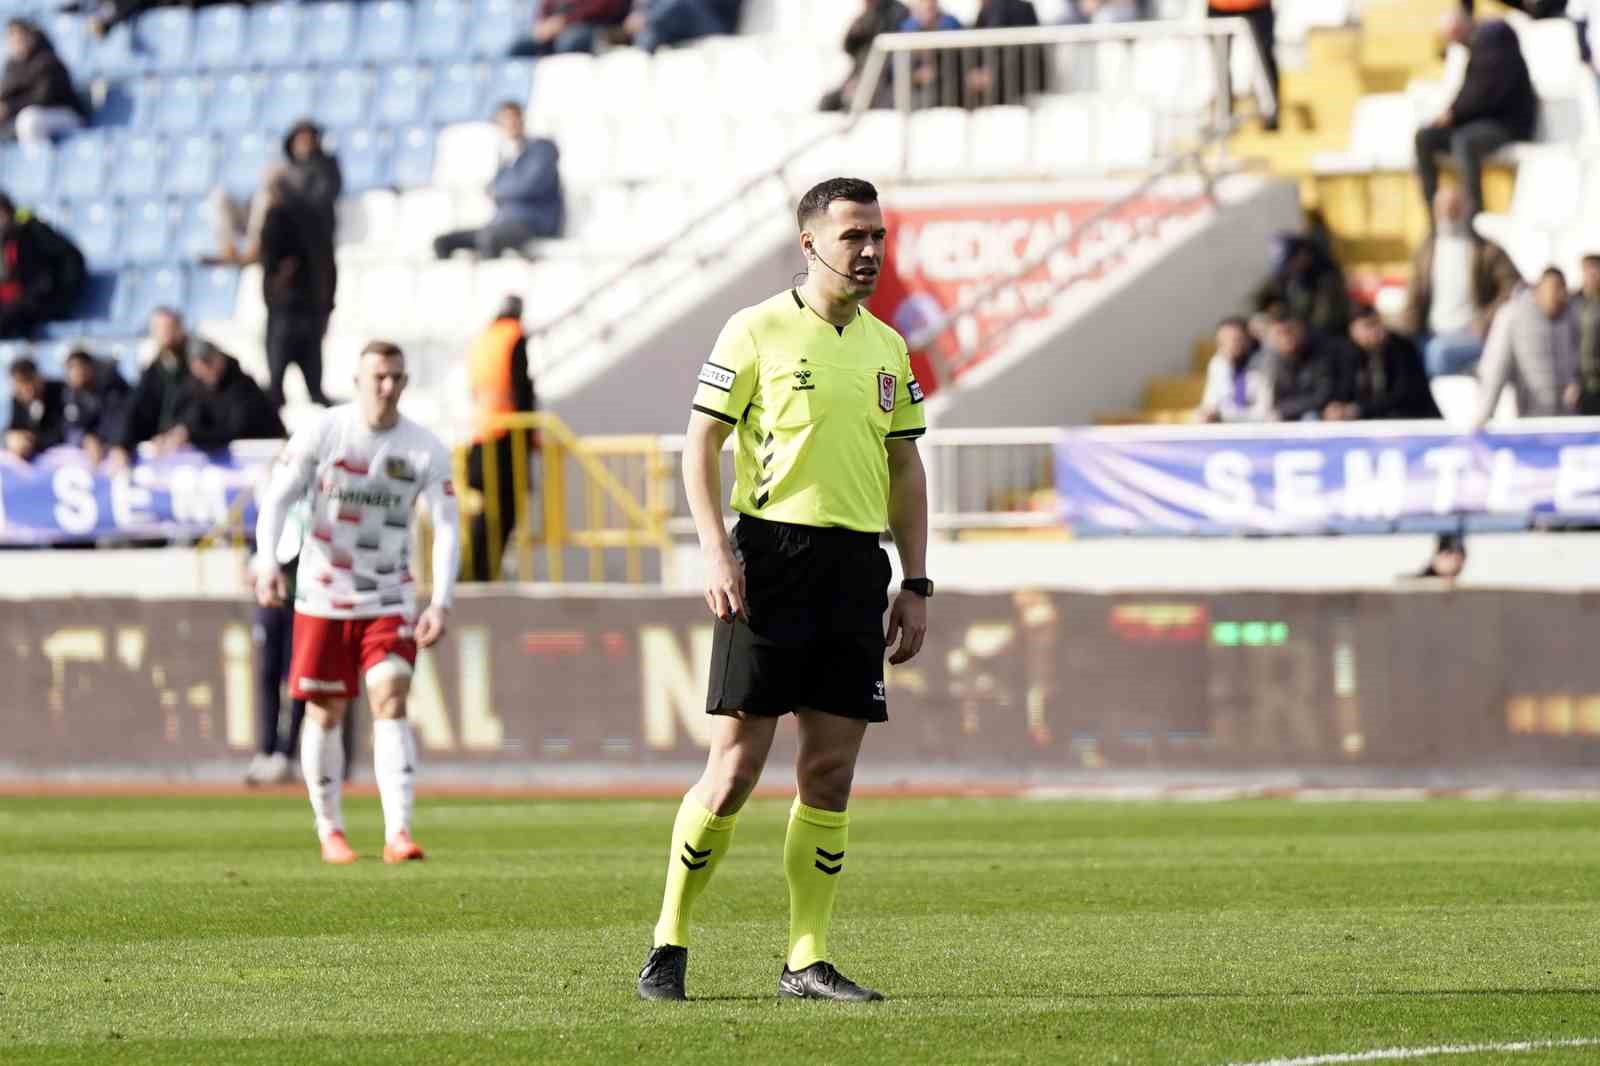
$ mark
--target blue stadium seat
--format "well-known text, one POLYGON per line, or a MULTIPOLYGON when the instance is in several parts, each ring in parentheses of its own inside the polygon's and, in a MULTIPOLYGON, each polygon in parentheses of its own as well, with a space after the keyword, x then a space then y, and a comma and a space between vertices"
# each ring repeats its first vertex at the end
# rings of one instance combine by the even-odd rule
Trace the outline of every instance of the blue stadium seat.
POLYGON ((205 122, 207 128, 221 132, 235 132, 251 128, 255 121, 265 81, 260 76, 248 74, 232 74, 214 84, 205 122))
POLYGON ((282 3, 274 3, 250 8, 247 40, 248 58, 251 65, 269 68, 298 66, 305 60, 300 50, 302 30, 302 6, 282 3))
POLYGON ((490 69, 487 99, 489 106, 508 100, 515 101, 526 108, 531 96, 534 74, 534 61, 526 59, 511 59, 494 64, 490 69))
POLYGON ((176 140, 170 145, 167 169, 168 178, 164 191, 175 197, 201 197, 215 186, 219 155, 218 143, 207 133, 191 133, 176 140))
POLYGON ((410 57, 413 53, 412 22, 412 4, 398 0, 378 0, 378 2, 363 4, 360 10, 358 41, 359 56, 366 61, 379 64, 410 57))
POLYGON ((125 330, 142 329, 152 311, 159 307, 183 308, 186 304, 187 280, 183 268, 167 266, 141 270, 137 269, 121 271, 113 301, 111 318, 115 324, 125 330))
POLYGON ((174 258, 172 245, 173 209, 165 200, 151 199, 129 204, 123 215, 121 247, 123 261, 130 264, 147 265, 165 262, 174 258))
POLYGON ((111 194, 127 200, 145 198, 159 195, 166 180, 165 168, 167 155, 165 141, 157 135, 135 134, 124 139, 113 160, 109 178, 109 190, 111 194))
POLYGON ((213 254, 217 251, 216 233, 208 200, 190 200, 179 212, 173 235, 173 246, 176 258, 192 262, 213 254))
POLYGON ((401 188, 425 187, 431 184, 435 133, 431 127, 411 127, 397 132, 390 165, 390 173, 394 184, 401 188))
POLYGON ((228 195, 239 200, 248 200, 259 187, 262 173, 267 164, 281 152, 277 137, 255 132, 245 132, 236 136, 223 160, 218 181, 228 195))
POLYGON ((488 69, 480 64, 459 63, 447 66, 438 71, 429 98, 429 120, 440 125, 478 120, 484 118, 485 94, 488 77, 488 69))
POLYGON ((231 319, 234 314, 240 272, 236 268, 227 266, 193 267, 189 272, 187 310, 191 319, 197 322, 214 320, 231 319))
POLYGON ((118 286, 118 277, 116 273, 103 271, 92 271, 87 278, 84 291, 74 312, 80 321, 96 321, 109 324, 113 304, 118 286))
POLYGON ((142 359, 144 343, 142 338, 117 336, 104 338, 96 343, 96 352, 103 358, 109 359, 115 362, 119 373, 130 386, 136 384, 143 372, 142 359))
POLYGON ((174 72, 190 68, 194 16, 188 7, 158 7, 144 11, 133 20, 133 47, 145 68, 163 72, 174 72))
POLYGON ((350 61, 356 48, 356 9, 354 4, 340 0, 304 5, 304 51, 313 62, 327 66, 341 65, 350 61))
MULTIPOLYGON (((469 0, 419 0, 415 5, 415 28, 413 36, 416 54, 421 58, 435 60, 457 59, 465 50, 472 17, 472 6, 469 0)), ((506 49, 511 45, 508 39, 506 49)))
POLYGON ((43 22, 43 27, 49 37, 57 55, 77 81, 86 81, 90 63, 88 54, 91 46, 86 21, 82 15, 64 14, 54 14, 43 22))
POLYGON ((212 87, 194 75, 165 79, 153 109, 152 128, 170 132, 185 132, 202 127, 212 87))
POLYGON ((414 64, 395 64, 385 71, 380 81, 374 103, 374 116, 382 125, 399 126, 417 122, 424 117, 429 86, 431 79, 428 69, 414 64))
POLYGON ((273 75, 268 81, 262 98, 256 126, 280 134, 295 122, 311 115, 317 102, 318 80, 314 72, 307 70, 288 70, 273 75))
POLYGON ((514 43, 531 34, 534 6, 531 0, 477 0, 469 38, 471 54, 491 58, 503 58, 514 43))
POLYGON ((62 376, 65 366, 65 358, 71 347, 71 342, 67 340, 43 340, 33 344, 31 354, 42 373, 47 377, 58 378, 62 376))
POLYGON ((344 194, 349 195, 391 185, 392 179, 389 168, 390 147, 387 135, 368 129, 353 129, 344 131, 337 131, 330 137, 329 150, 337 154, 343 177, 344 194))
POLYGON ((326 72, 320 80, 316 95, 316 101, 311 113, 314 119, 326 127, 334 129, 364 125, 368 122, 375 79, 369 72, 355 67, 326 72))
POLYGON ((82 131, 66 141, 56 149, 56 194, 70 200, 82 200, 101 195, 104 186, 108 160, 114 141, 113 135, 103 131, 82 131))
POLYGON ((135 52, 133 34, 129 24, 125 22, 115 27, 102 38, 87 48, 85 69, 81 72, 74 70, 74 76, 80 79, 93 77, 112 78, 126 77, 141 73, 145 68, 141 55, 135 52))
POLYGON ((244 64, 248 23, 248 13, 244 6, 235 3, 202 8, 196 13, 192 62, 195 68, 207 71, 234 69, 244 64))
POLYGON ((50 144, 40 145, 16 145, 0 146, 0 182, 18 203, 31 203, 51 194, 55 150, 50 144))
POLYGON ((80 206, 74 211, 69 234, 80 249, 91 267, 102 269, 119 265, 123 261, 120 243, 120 219, 118 210, 110 202, 98 201, 80 206))
POLYGON ((132 82, 110 82, 105 84, 102 99, 91 115, 90 125, 95 128, 126 127, 133 125, 137 103, 132 82))

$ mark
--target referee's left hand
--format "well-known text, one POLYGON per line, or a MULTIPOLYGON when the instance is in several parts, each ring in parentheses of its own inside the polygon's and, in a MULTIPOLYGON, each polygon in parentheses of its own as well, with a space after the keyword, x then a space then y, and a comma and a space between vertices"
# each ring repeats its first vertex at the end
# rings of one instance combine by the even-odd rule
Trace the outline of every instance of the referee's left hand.
POLYGON ((927 631, 927 599, 915 593, 903 591, 896 595, 890 613, 885 640, 886 647, 898 644, 888 661, 893 666, 910 660, 920 651, 927 631))

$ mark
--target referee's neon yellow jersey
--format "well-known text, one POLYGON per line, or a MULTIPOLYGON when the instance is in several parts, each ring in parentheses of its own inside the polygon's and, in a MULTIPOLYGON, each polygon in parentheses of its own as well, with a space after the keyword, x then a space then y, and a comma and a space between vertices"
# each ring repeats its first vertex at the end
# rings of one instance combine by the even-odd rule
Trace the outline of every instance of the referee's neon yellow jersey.
POLYGON ((793 289, 732 315, 700 374, 693 409, 735 427, 735 481, 730 504, 736 511, 771 521, 879 532, 887 526, 889 487, 886 440, 919 437, 926 430, 922 391, 912 374, 905 342, 898 333, 864 309, 841 331, 810 309, 793 289))

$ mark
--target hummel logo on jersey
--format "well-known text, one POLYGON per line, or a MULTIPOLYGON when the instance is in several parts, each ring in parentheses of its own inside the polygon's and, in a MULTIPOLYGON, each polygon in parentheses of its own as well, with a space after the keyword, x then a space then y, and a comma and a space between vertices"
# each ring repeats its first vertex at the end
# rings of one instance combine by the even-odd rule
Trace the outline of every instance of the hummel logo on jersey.
POLYGON ((797 383, 793 388, 793 391, 809 391, 815 389, 815 385, 811 384, 810 380, 813 373, 811 370, 797 370, 792 374, 797 383))
POLYGON ((410 482, 414 480, 415 476, 410 465, 404 458, 392 457, 385 460, 385 473, 390 479, 403 482, 410 482))
POLYGON ((733 371, 708 361, 703 367, 698 378, 699 382, 721 390, 725 392, 730 392, 735 382, 736 375, 733 371))

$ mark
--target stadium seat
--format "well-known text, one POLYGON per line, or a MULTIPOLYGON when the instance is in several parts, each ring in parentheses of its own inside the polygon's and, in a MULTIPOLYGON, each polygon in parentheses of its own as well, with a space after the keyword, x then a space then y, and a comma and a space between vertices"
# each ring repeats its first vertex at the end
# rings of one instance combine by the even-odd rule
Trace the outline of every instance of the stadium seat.
POLYGON ((58 57, 71 73, 80 81, 85 80, 90 64, 89 54, 91 46, 86 20, 80 15, 60 13, 43 20, 43 26, 49 37, 58 57))
POLYGON ((538 262, 530 267, 525 287, 527 316, 530 325, 543 326, 554 322, 571 311, 589 290, 591 280, 586 271, 571 263, 538 262))
POLYGON ((263 273, 259 264, 253 264, 240 269, 233 315, 235 324, 246 330, 255 330, 264 327, 266 312, 262 291, 263 273))
POLYGON ((646 112, 635 112, 616 116, 616 146, 609 177, 627 181, 649 181, 659 177, 664 163, 672 158, 676 150, 670 127, 657 115, 646 112))
POLYGON ((20 203, 31 203, 49 195, 52 191, 53 169, 55 150, 51 145, 13 145, 0 146, 0 179, 9 193, 20 203))
POLYGON ((1543 100, 1570 95, 1580 72, 1588 73, 1581 59, 1577 34, 1570 23, 1561 19, 1533 19, 1515 18, 1509 22, 1515 29, 1537 93, 1543 100))
POLYGON ((1413 140, 1417 124, 1412 99, 1405 93, 1366 94, 1357 101, 1352 115, 1350 144, 1346 152, 1320 153, 1313 157, 1313 170, 1321 174, 1360 173, 1378 169, 1410 170, 1415 161, 1413 140))
POLYGON ((710 52, 712 66, 711 83, 718 86, 738 86, 738 92, 723 93, 719 104, 726 110, 747 114, 770 116, 789 109, 783 98, 792 88, 776 84, 766 49, 758 39, 731 38, 717 42, 717 47, 710 52))
POLYGON ((86 280, 84 291, 74 311, 79 320, 100 321, 108 327, 118 285, 118 276, 115 272, 102 269, 96 270, 91 263, 91 271, 86 280))
POLYGON ((1032 111, 1029 155, 1032 169, 1046 176, 1081 173, 1093 169, 1097 125, 1095 113, 1084 98, 1068 96, 1054 100, 1032 111))
POLYGON ((380 0, 361 5, 357 39, 358 43, 357 52, 360 58, 370 63, 381 64, 409 57, 413 54, 413 12, 411 4, 397 0, 380 0))
POLYGON ((357 47, 356 18, 356 6, 347 0, 326 0, 305 5, 303 11, 304 54, 313 62, 322 65, 338 65, 351 59, 357 47))
POLYGON ((491 107, 505 101, 515 101, 526 108, 529 103, 535 77, 533 60, 524 59, 509 59, 493 64, 490 68, 485 107, 491 107))
POLYGON ((184 132, 200 128, 203 124, 208 99, 211 94, 211 86, 199 78, 191 76, 182 76, 168 79, 164 82, 154 106, 151 127, 168 132, 184 132))
POLYGON ((897 113, 886 111, 874 111, 863 114, 846 136, 846 158, 864 172, 887 177, 898 177, 903 167, 905 136, 905 118, 897 113))
POLYGON ((432 177, 434 146, 432 129, 427 127, 411 127, 396 132, 390 163, 390 175, 394 184, 403 189, 423 187, 428 184, 432 177))
POLYGON ((99 131, 84 131, 73 136, 56 149, 56 194, 71 200, 80 200, 99 196, 104 186, 108 159, 113 141, 112 135, 99 131))
POLYGON ((652 99, 677 107, 679 101, 709 101, 717 98, 710 78, 709 59, 701 49, 686 48, 659 51, 654 55, 652 65, 652 99))
POLYGON ((337 241, 342 246, 359 246, 376 251, 386 249, 395 235, 398 216, 398 198, 392 191, 375 189, 357 195, 341 197, 337 205, 337 241))
POLYGON ((329 141, 329 150, 337 155, 343 176, 345 194, 354 194, 390 185, 392 181, 389 167, 390 143, 388 135, 369 129, 352 129, 345 131, 336 131, 329 141))
POLYGON ((99 94, 100 98, 94 107, 90 123, 91 128, 130 127, 134 125, 137 112, 143 99, 143 94, 136 91, 134 81, 103 82, 103 91, 99 94))
POLYGON ((996 106, 977 109, 972 113, 968 128, 967 151, 968 174, 992 178, 1023 175, 1029 170, 1028 141, 1031 117, 1028 108, 1019 106, 996 106))
MULTIPOLYGON (((651 97, 651 56, 637 49, 621 48, 611 50, 595 60, 592 68, 595 84, 593 96, 565 98, 591 100, 590 107, 616 114, 637 113, 651 97)), ((570 109, 570 104, 558 100, 556 106, 570 109)))
POLYGON ((305 59, 301 51, 302 12, 309 9, 296 5, 280 3, 251 7, 249 14, 249 30, 247 38, 248 62, 254 66, 270 68, 290 67, 302 64, 305 59))
POLYGON ((596 116, 566 122, 553 132, 553 138, 560 147, 560 171, 564 182, 575 183, 598 182, 608 180, 613 172, 614 137, 610 124, 596 116))
POLYGON ((73 213, 69 234, 82 252, 91 267, 101 269, 118 266, 123 261, 120 245, 120 216, 114 205, 103 200, 79 206, 73 213))
MULTIPOLYGON (((708 173, 726 177, 732 170, 732 160, 738 154, 731 139, 731 124, 723 115, 690 113, 677 117, 670 125, 670 146, 666 155, 657 160, 655 177, 672 177, 687 181, 706 180, 708 173)), ((768 167, 774 161, 769 158, 763 161, 768 167)))
POLYGON ((159 195, 166 181, 166 145, 163 139, 155 135, 136 134, 123 139, 111 163, 108 188, 112 195, 128 200, 159 195))
POLYGON ((539 298, 528 286, 532 272, 529 262, 513 257, 503 257, 498 259, 481 261, 477 264, 473 299, 467 314, 468 321, 475 324, 490 322, 506 297, 512 295, 521 296, 528 305, 539 298))
POLYGON ((126 22, 114 27, 101 39, 87 49, 88 61, 85 71, 73 73, 79 78, 98 77, 115 79, 129 77, 143 72, 146 68, 142 55, 135 50, 132 27, 126 22))
POLYGON ((376 121, 386 125, 397 126, 415 123, 425 118, 431 79, 428 68, 413 64, 394 64, 384 71, 377 88, 373 111, 376 121))
MULTIPOLYGON (((481 189, 491 181, 498 169, 500 135, 493 123, 478 121, 455 124, 440 130, 436 140, 436 157, 432 183, 440 187, 481 189)), ((564 151, 561 171, 566 172, 564 151)))
POLYGON ((628 226, 631 238, 638 250, 669 238, 689 220, 689 198, 687 185, 674 182, 655 182, 639 186, 632 193, 628 207, 628 226))
POLYGON ((364 125, 370 115, 375 84, 374 76, 366 70, 346 67, 325 73, 320 80, 313 105, 309 113, 317 122, 328 128, 335 129, 364 125))
POLYGON ((121 272, 113 304, 111 317, 114 324, 128 330, 142 329, 152 312, 159 307, 169 307, 181 309, 186 306, 187 286, 185 272, 179 267, 156 267, 148 269, 125 270, 121 272))
POLYGON ((121 255, 122 261, 134 265, 152 265, 173 258, 173 209, 163 200, 152 199, 130 203, 124 213, 122 224, 121 255))
POLYGON ((196 12, 192 59, 193 65, 202 71, 221 71, 239 67, 245 56, 247 44, 248 12, 241 4, 223 4, 201 8, 196 12))
POLYGON ((230 132, 248 129, 254 125, 265 81, 259 75, 239 73, 215 81, 205 120, 206 128, 222 132, 230 132))
POLYGON ((188 7, 155 7, 142 12, 132 23, 134 52, 140 56, 144 67, 159 72, 173 72, 190 68, 194 18, 188 7))
POLYGON ((187 286, 189 318, 195 322, 221 320, 231 318, 236 302, 240 273, 238 269, 230 266, 203 266, 190 269, 187 286))
POLYGON ((201 199, 189 200, 179 211, 173 234, 173 248, 177 259, 192 262, 213 254, 217 251, 216 229, 208 201, 201 199))
POLYGON ((441 125, 466 122, 483 117, 486 104, 485 95, 488 79, 488 68, 478 64, 456 63, 440 69, 435 76, 428 98, 428 119, 434 123, 441 125))
POLYGON ((582 52, 542 57, 535 66, 530 110, 535 114, 569 115, 573 108, 572 101, 585 101, 585 110, 594 110, 600 107, 595 69, 596 61, 589 55, 582 52))
POLYGON ((341 311, 351 316, 343 322, 344 326, 382 332, 394 336, 413 336, 416 324, 424 313, 418 306, 415 269, 407 266, 382 265, 360 272, 345 288, 351 298, 347 308, 341 298, 341 311))
POLYGON ((218 144, 208 133, 193 133, 172 142, 169 150, 168 179, 164 190, 167 194, 178 197, 197 197, 205 195, 215 185, 219 154, 218 144))
POLYGON ((1550 264, 1556 253, 1556 236, 1579 219, 1579 197, 1583 190, 1581 164, 1572 152, 1556 148, 1539 148, 1525 156, 1519 166, 1509 211, 1504 214, 1482 212, 1473 219, 1473 227, 1480 235, 1501 245, 1525 278, 1535 278, 1550 264))
POLYGON ((426 336, 451 336, 460 326, 459 319, 474 303, 474 287, 476 264, 472 259, 457 258, 447 261, 434 262, 420 268, 416 273, 417 293, 427 293, 427 310, 420 309, 413 323, 413 332, 426 336))
POLYGON ((1097 158, 1101 167, 1113 171, 1137 171, 1147 168, 1156 155, 1156 134, 1154 116, 1149 105, 1136 99, 1101 96, 1095 103, 1102 120, 1097 158))
MULTIPOLYGON (((458 58, 466 50, 472 17, 472 6, 469 0, 417 0, 414 14, 415 28, 413 36, 416 54, 422 59, 441 60, 458 58)), ((508 37, 503 53, 512 39, 508 37)))
POLYGON ((967 110, 941 107, 915 111, 909 118, 906 162, 907 174, 912 180, 951 179, 962 175, 966 172, 967 110))
POLYGON ((534 15, 534 4, 527 0, 476 0, 470 24, 469 45, 474 56, 498 58, 506 55, 512 45, 530 34, 534 15))
POLYGON ((399 195, 393 245, 396 249, 405 253, 417 255, 430 253, 434 237, 454 228, 453 207, 449 194, 442 190, 433 188, 411 188, 399 195))
POLYGON ((261 133, 248 131, 238 134, 223 159, 219 182, 229 196, 241 201, 248 200, 259 187, 264 168, 280 151, 278 139, 261 133))
POLYGON ((310 70, 284 70, 272 75, 269 79, 262 97, 256 127, 281 135, 295 122, 311 115, 317 103, 319 85, 316 73, 310 70))
POLYGON ((731 119, 730 144, 737 147, 728 156, 728 178, 736 181, 758 176, 765 173, 788 153, 794 131, 794 123, 769 117, 740 115, 731 119))

